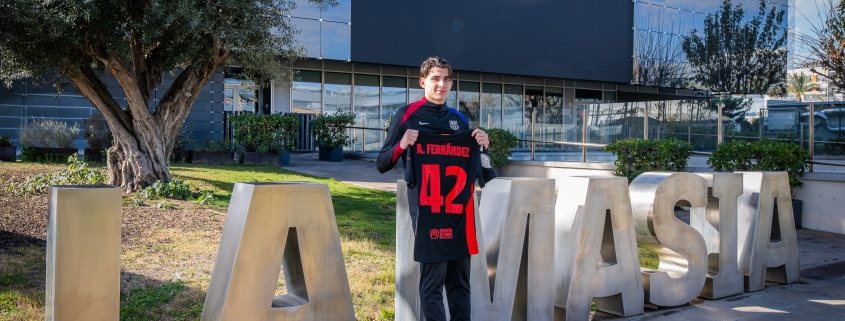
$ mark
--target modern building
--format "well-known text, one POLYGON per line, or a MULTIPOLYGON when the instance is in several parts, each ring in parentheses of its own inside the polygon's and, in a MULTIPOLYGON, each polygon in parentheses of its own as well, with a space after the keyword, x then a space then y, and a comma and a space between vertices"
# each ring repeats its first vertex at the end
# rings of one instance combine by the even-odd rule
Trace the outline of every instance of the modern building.
MULTIPOLYGON (((255 86, 221 70, 206 87, 187 120, 192 123, 195 142, 209 136, 218 141, 225 136, 227 113, 240 112, 267 113, 327 113, 350 110, 357 114, 359 127, 383 128, 397 108, 422 98, 423 92, 419 85, 419 66, 426 57, 438 56, 448 59, 455 69, 453 91, 447 102, 465 114, 473 125, 508 129, 521 137, 530 137, 532 127, 547 139, 570 140, 577 136, 585 113, 598 104, 706 99, 711 93, 705 88, 696 88, 688 73, 665 73, 659 77, 643 76, 645 70, 683 69, 685 58, 676 54, 681 38, 691 30, 703 28, 703 17, 718 10, 722 0, 653 0, 557 1, 535 0, 516 1, 486 0, 454 1, 339 0, 340 5, 323 11, 304 0, 296 0, 299 4, 288 18, 301 31, 298 38, 310 57, 292 64, 299 77, 291 84, 276 84, 268 89, 255 86)), ((17 82, 9 89, 0 87, 0 135, 11 134, 13 141, 21 123, 33 117, 58 118, 77 123, 92 113, 91 105, 71 87, 56 99, 53 88, 36 88, 25 82, 17 82)), ((379 148, 383 134, 374 130, 363 130, 351 150, 375 151, 379 148)), ((788 0, 764 1, 766 6, 788 11, 788 0)), ((756 0, 732 0, 753 12, 759 6, 756 0)), ((116 81, 107 81, 116 98, 124 95, 116 81)), ((607 122, 595 117, 597 124, 607 122)))

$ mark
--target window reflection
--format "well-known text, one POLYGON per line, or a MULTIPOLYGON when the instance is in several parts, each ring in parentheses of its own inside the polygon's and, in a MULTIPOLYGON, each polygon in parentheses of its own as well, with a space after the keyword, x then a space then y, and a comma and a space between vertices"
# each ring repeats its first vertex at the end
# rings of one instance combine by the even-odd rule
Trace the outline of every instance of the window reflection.
POLYGON ((319 7, 315 4, 311 3, 307 0, 291 0, 295 5, 295 9, 290 11, 291 16, 296 17, 306 18, 313 19, 320 19, 320 11, 319 7))
POLYGON ((502 84, 483 83, 482 86, 481 102, 482 106, 482 113, 480 121, 483 127, 492 128, 502 128, 502 84))
POLYGON ((419 84, 419 78, 411 77, 409 80, 409 102, 414 102, 419 100, 423 98, 425 94, 424 90, 419 84))
MULTIPOLYGON (((353 109, 357 116, 356 122, 362 127, 383 128, 379 110, 379 77, 375 75, 354 74, 354 105, 353 109)), ((357 147, 364 143, 364 151, 377 151, 381 146, 383 135, 380 131, 366 130, 364 136, 363 142, 356 142, 357 147)))
POLYGON ((324 20, 328 20, 338 22, 351 22, 351 0, 335 0, 340 4, 335 7, 329 7, 319 15, 324 20))
POLYGON ((344 23, 340 23, 323 21, 321 23, 322 27, 321 34, 321 57, 325 59, 344 60, 350 60, 351 25, 344 23))
POLYGON ((314 20, 297 18, 291 18, 291 24, 297 28, 300 32, 295 36, 297 43, 305 48, 307 57, 316 58, 320 57, 320 23, 318 20, 314 20))
POLYGON ((303 113, 316 114, 322 111, 322 106, 321 73, 318 71, 313 71, 297 70, 297 80, 292 83, 292 104, 291 108, 293 113, 303 113))
POLYGON ((407 78, 403 77, 382 76, 382 120, 385 121, 392 118, 398 109, 407 105, 406 97, 407 93, 407 78))
POLYGON ((462 113, 469 121, 470 127, 474 127, 479 125, 480 107, 480 86, 478 82, 470 82, 463 81, 459 82, 458 105, 458 111, 462 113))
POLYGON ((224 102, 223 100, 224 107, 224 111, 233 111, 234 101, 234 89, 232 88, 226 88, 224 91, 224 102))
POLYGON ((352 98, 351 74, 341 73, 334 73, 326 72, 324 90, 325 91, 323 113, 330 114, 336 112, 351 112, 351 96, 352 98))
POLYGON ((508 85, 504 85, 503 106, 503 126, 502 128, 514 134, 519 138, 523 138, 528 137, 525 135, 527 128, 526 123, 527 125, 531 119, 526 119, 523 113, 523 86, 519 85, 508 85))

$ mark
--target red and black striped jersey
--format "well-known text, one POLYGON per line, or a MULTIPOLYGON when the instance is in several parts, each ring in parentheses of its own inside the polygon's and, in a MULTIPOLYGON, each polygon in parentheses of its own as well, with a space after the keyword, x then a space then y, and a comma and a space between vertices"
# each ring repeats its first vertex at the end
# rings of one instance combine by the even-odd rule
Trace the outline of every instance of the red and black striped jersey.
POLYGON ((420 133, 415 144, 410 147, 406 158, 405 179, 410 188, 419 192, 419 204, 414 251, 414 261, 426 263, 437 263, 476 254, 478 250, 476 239, 474 198, 475 194, 474 184, 477 179, 481 188, 491 177, 485 178, 483 169, 490 169, 489 157, 482 152, 482 148, 471 134, 473 130, 465 130, 450 134, 442 134, 420 133))

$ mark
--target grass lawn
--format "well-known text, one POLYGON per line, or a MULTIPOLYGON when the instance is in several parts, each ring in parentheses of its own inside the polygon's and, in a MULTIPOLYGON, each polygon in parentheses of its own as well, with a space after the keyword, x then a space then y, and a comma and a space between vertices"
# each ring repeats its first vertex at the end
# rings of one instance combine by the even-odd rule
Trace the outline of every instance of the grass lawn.
MULTIPOLYGON (((395 194, 359 187, 329 179, 298 174, 272 166, 175 164, 170 168, 173 175, 198 189, 213 191, 214 199, 210 204, 199 205, 194 202, 168 199, 164 201, 143 199, 140 193, 124 196, 123 209, 121 281, 121 320, 198 320, 210 278, 234 182, 308 181, 328 184, 331 192, 356 314, 358 320, 392 320, 394 311, 395 271, 395 194)), ((0 247, 0 320, 44 320, 44 301, 45 251, 43 238, 46 221, 46 196, 14 196, 2 191, 0 195, 0 234, 5 231, 30 241, 24 245, 0 247), (22 207, 15 204, 28 204, 22 207)), ((15 163, 0 163, 0 183, 4 186, 10 181, 20 181, 27 175, 61 170, 64 166, 15 163)), ((657 258, 655 253, 639 248, 641 266, 656 268, 657 258)), ((284 278, 279 278, 277 294, 286 293, 284 278)))

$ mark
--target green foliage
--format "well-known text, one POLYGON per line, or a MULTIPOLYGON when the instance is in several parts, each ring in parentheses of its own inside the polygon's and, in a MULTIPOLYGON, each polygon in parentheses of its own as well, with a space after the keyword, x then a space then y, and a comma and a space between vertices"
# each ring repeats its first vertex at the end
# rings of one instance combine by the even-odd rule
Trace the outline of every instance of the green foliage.
POLYGON ((141 288, 137 288, 127 293, 121 293, 120 321, 142 321, 158 319, 162 313, 162 306, 173 300, 176 294, 186 290, 185 286, 180 282, 173 282, 158 287, 151 285, 141 288))
POLYGON ((674 138, 645 140, 637 138, 620 140, 606 145, 606 150, 616 155, 617 159, 614 163, 617 167, 613 174, 619 176, 623 176, 627 178, 629 182, 642 173, 652 171, 672 171, 679 172, 684 170, 692 153, 692 148, 689 143, 674 138))
POLYGON ((356 113, 346 112, 338 112, 330 115, 322 114, 318 115, 315 119, 310 122, 310 133, 316 137, 316 145, 320 147, 330 148, 341 148, 355 141, 347 134, 346 127, 355 123, 356 113))
POLYGON ((155 199, 167 197, 186 200, 192 197, 192 190, 191 186, 178 179, 175 179, 167 183, 162 183, 161 181, 157 181, 152 185, 145 188, 142 192, 142 196, 147 199, 155 199))
POLYGON ((765 94, 772 86, 782 82, 786 78, 787 44, 787 31, 782 27, 786 12, 773 7, 767 12, 766 1, 759 1, 759 12, 749 19, 741 5, 732 5, 730 0, 724 0, 719 11, 706 17, 703 30, 694 30, 683 39, 682 48, 695 75, 695 81, 712 91, 723 92, 765 94))
POLYGON ((51 147, 68 148, 72 147, 73 142, 81 131, 78 125, 69 126, 63 121, 50 120, 42 119, 25 122, 20 128, 18 132, 21 145, 33 147, 51 147))
POLYGON ((735 97, 730 95, 722 95, 722 96, 711 99, 708 107, 713 111, 717 111, 720 104, 722 105, 722 116, 733 119, 736 118, 743 120, 748 111, 753 103, 752 99, 739 96, 735 97))
POLYGON ((298 118, 294 115, 273 114, 267 115, 244 114, 231 116, 230 120, 234 133, 235 143, 243 147, 246 152, 254 152, 260 149, 266 152, 277 153, 283 150, 293 150, 295 147, 295 141, 299 123, 298 118))
POLYGON ((491 128, 493 129, 483 129, 488 135, 490 141, 488 155, 491 159, 492 166, 504 166, 508 164, 508 157, 512 155, 513 150, 517 145, 517 137, 505 129, 491 128))
POLYGON ((0 136, 0 147, 4 147, 13 146, 13 145, 9 138, 10 136, 11 135, 7 135, 5 136, 0 136))
POLYGON ((23 183, 12 182, 7 185, 6 191, 16 195, 45 194, 49 186, 54 185, 94 185, 105 184, 108 180, 108 176, 101 171, 88 168, 87 163, 78 160, 78 155, 75 154, 67 158, 68 165, 68 169, 52 173, 41 174, 27 177, 23 183))
POLYGON ((836 156, 840 156, 845 155, 845 138, 836 138, 830 140, 830 143, 825 143, 824 146, 830 155, 836 156))
POLYGON ((809 154, 798 145, 786 142, 781 142, 765 139, 760 141, 750 142, 736 140, 719 145, 716 151, 710 155, 706 163, 716 171, 787 171, 789 175, 790 189, 803 186, 799 179, 807 168, 810 159, 809 154))
POLYGON ((225 138, 215 142, 209 137, 205 137, 203 142, 203 146, 205 151, 214 152, 231 152, 231 145, 229 140, 225 138))

